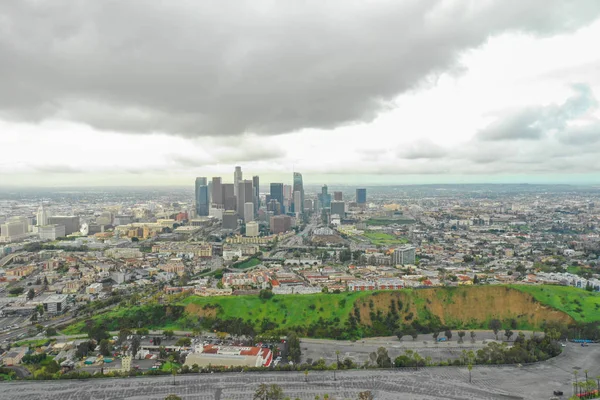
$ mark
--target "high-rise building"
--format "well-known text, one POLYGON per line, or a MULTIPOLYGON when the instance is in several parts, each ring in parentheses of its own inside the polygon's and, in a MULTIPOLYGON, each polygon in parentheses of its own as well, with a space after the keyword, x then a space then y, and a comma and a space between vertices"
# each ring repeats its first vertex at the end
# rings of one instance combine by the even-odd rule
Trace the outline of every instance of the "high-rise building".
POLYGON ((234 184, 222 184, 222 196, 224 208, 226 210, 236 210, 237 206, 237 202, 234 189, 234 184))
POLYGON ((415 264, 415 258, 416 260, 415 252, 416 248, 410 245, 404 245, 406 246, 399 247, 395 249, 392 255, 392 262, 396 265, 400 265, 415 264))
POLYGON ((48 225, 48 218, 50 214, 49 210, 42 204, 38 209, 37 216, 37 225, 39 226, 43 226, 48 225))
MULTIPOLYGON (((271 200, 275 200, 279 203, 280 207, 283 207, 284 201, 284 185, 281 183, 271 183, 270 186, 270 196, 271 200)), ((277 214, 282 213, 284 213, 284 210, 279 209, 281 210, 278 210, 277 214)))
POLYGON ((252 180, 244 180, 239 183, 238 187, 237 206, 237 211, 240 218, 244 219, 244 211, 245 213, 244 204, 247 202, 253 202, 253 189, 252 180))
POLYGON ((275 216, 272 216, 270 220, 270 228, 272 233, 277 234, 286 232, 291 229, 291 217, 286 215, 279 215, 275 216))
POLYGON ((339 215, 340 219, 345 217, 345 202, 341 201, 332 201, 331 204, 331 210, 330 214, 333 215, 339 215))
POLYGON ((337 201, 343 201, 343 193, 340 191, 334 191, 334 200, 337 201))
POLYGON ((246 223, 250 221, 254 220, 254 203, 252 202, 248 202, 244 203, 244 222, 246 223))
POLYGON ((238 216, 236 212, 232 210, 228 210, 224 212, 223 213, 222 228, 227 229, 236 230, 238 226, 238 216))
POLYGON ((253 189, 254 201, 253 199, 255 209, 255 213, 257 212, 259 207, 260 207, 260 187, 259 176, 253 176, 252 180, 253 184, 253 189))
POLYGON ((292 186, 290 185, 285 185, 284 183, 283 188, 283 199, 286 200, 291 200, 292 198, 292 186))
POLYGON ((52 216, 48 218, 48 224, 51 225, 55 224, 60 225, 65 225, 65 235, 69 235, 80 230, 80 220, 78 216, 52 216))
POLYGON ((301 173, 295 172, 293 174, 293 182, 294 204, 294 213, 303 213, 304 198, 304 194, 303 181, 301 173), (300 192, 300 197, 296 200, 296 192, 300 192))
POLYGON ((357 189, 356 190, 356 202, 359 206, 364 205, 366 205, 367 201, 367 195, 366 188, 359 188, 357 189))
POLYGON ((196 216, 209 216, 209 192, 206 177, 197 177, 195 183, 195 192, 196 216))
POLYGON ((330 208, 331 199, 331 195, 328 193, 328 189, 327 185, 323 185, 321 193, 318 195, 318 199, 319 205, 320 207, 325 209, 330 208))
POLYGON ((273 212, 274 215, 278 215, 282 213, 282 207, 280 203, 275 199, 271 199, 267 204, 267 211, 273 212))
POLYGON ((222 179, 221 177, 213 177, 212 180, 212 204, 216 205, 217 208, 221 208, 224 204, 223 196, 222 179))
POLYGON ((251 237, 255 237, 259 236, 259 226, 258 222, 254 221, 251 221, 246 223, 246 231, 245 236, 251 237))
POLYGON ((240 197, 238 196, 238 192, 239 186, 238 188, 239 183, 243 178, 242 169, 241 171, 241 166, 237 166, 235 167, 234 176, 234 194, 236 197, 240 197))

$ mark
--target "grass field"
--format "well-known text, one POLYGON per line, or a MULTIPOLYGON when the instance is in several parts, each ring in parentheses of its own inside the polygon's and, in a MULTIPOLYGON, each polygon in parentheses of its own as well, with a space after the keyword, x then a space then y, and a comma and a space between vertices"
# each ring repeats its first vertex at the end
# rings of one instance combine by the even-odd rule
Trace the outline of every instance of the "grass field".
POLYGON ((359 298, 369 296, 367 292, 357 293, 299 295, 283 295, 275 296, 269 300, 263 300, 256 296, 248 296, 206 297, 190 296, 183 301, 187 312, 202 315, 208 308, 203 307, 219 305, 222 311, 217 314, 222 319, 241 318, 245 320, 261 321, 265 318, 277 323, 281 328, 286 328, 299 325, 306 326, 316 322, 321 318, 325 320, 334 320, 337 316, 342 324, 348 319, 354 303, 359 298))
POLYGON ((381 232, 367 231, 362 235, 370 240, 372 244, 386 246, 404 244, 408 243, 407 238, 397 237, 394 235, 381 232))
POLYGON ((18 342, 13 345, 16 347, 27 346, 32 347, 34 348, 43 346, 47 343, 49 343, 55 341, 55 339, 49 339, 45 338, 43 339, 35 340, 31 340, 18 342))
POLYGON ((261 263, 261 260, 260 260, 256 258, 251 258, 233 266, 236 269, 246 269, 251 268, 261 263))
POLYGON ((600 320, 600 294, 573 287, 561 286, 552 286, 546 285, 540 286, 518 285, 511 285, 512 288, 528 293, 541 303, 552 307, 568 314, 577 321, 586 322, 592 322, 600 320))

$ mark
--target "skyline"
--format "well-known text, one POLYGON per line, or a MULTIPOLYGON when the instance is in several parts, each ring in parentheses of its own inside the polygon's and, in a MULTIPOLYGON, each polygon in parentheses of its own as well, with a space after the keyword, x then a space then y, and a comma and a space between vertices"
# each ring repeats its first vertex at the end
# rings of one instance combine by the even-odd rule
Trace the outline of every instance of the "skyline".
POLYGON ((267 182, 288 182, 293 171, 301 171, 305 185, 376 185, 481 183, 600 184, 600 75, 600 57, 591 50, 600 34, 600 3, 593 1, 532 0, 507 6, 499 0, 472 4, 431 0, 361 4, 305 2, 302 6, 243 1, 233 12, 229 6, 196 4, 149 5, 142 11, 128 3, 100 4, 84 1, 70 8, 68 2, 0 4, 0 57, 11 61, 0 67, 0 85, 6 89, 0 97, 0 187, 186 186, 197 176, 221 176, 230 183, 236 164, 267 182))

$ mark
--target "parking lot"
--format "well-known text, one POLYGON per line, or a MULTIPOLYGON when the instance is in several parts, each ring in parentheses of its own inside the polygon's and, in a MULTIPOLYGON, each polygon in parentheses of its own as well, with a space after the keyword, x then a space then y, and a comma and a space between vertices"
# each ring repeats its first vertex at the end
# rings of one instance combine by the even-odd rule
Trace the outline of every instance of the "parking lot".
POLYGON ((566 398, 572 394, 573 369, 588 370, 594 374, 600 373, 600 345, 596 344, 585 347, 569 343, 562 354, 548 361, 526 366, 474 366, 471 383, 466 367, 434 367, 414 369, 338 371, 334 380, 333 371, 312 371, 305 377, 302 371, 255 373, 192 374, 176 377, 174 386, 172 376, 111 379, 96 379, 72 381, 27 381, 3 383, 4 390, 0 392, 0 399, 21 400, 47 400, 59 398, 66 400, 107 400, 111 399, 162 400, 169 394, 176 394, 184 400, 245 400, 253 397, 254 392, 260 383, 276 384, 282 387, 285 396, 307 400, 313 400, 317 394, 322 398, 324 394, 341 399, 356 399, 361 391, 371 391, 376 400, 418 399, 423 400, 451 399, 456 400, 533 400, 551 398, 554 390, 562 390, 566 398))
MULTIPOLYGON (((475 351, 485 346, 492 341, 495 341, 495 335, 489 331, 477 331, 475 341, 471 341, 468 331, 463 343, 459 343, 455 332, 450 341, 435 342, 431 335, 418 335, 414 341, 409 335, 400 340, 396 337, 367 338, 356 341, 345 341, 314 339, 301 339, 302 362, 314 362, 323 357, 328 365, 337 361, 336 351, 339 351, 339 361, 348 358, 361 367, 369 358, 369 353, 376 352, 379 347, 383 347, 388 350, 388 354, 392 360, 400 355, 404 354, 407 349, 418 352, 423 358, 430 357, 433 362, 445 361, 458 358, 464 350, 469 351, 475 351)), ((511 341, 516 337, 516 333, 511 337, 511 341)), ((506 339, 499 334, 498 339, 506 339)), ((439 338, 446 339, 442 334, 439 338)), ((528 331, 527 336, 532 335, 528 331)))

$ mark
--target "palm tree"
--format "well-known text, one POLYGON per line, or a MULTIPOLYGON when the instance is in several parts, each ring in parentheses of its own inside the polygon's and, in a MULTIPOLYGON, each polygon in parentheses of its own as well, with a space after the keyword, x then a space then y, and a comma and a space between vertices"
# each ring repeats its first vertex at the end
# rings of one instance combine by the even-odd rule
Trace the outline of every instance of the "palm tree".
POLYGON ((473 367, 472 364, 469 363, 467 367, 469 372, 469 383, 473 382, 472 381, 472 377, 471 372, 473 367))
MULTIPOLYGON (((577 378, 578 372, 579 371, 575 370, 573 372, 575 379, 576 383, 575 381, 575 388, 579 387, 578 386, 578 380, 577 378)), ((576 394, 575 392, 574 394, 576 394)))
POLYGON ((304 372, 305 378, 305 382, 308 382, 308 373, 309 375, 308 369, 305 369, 304 372))

